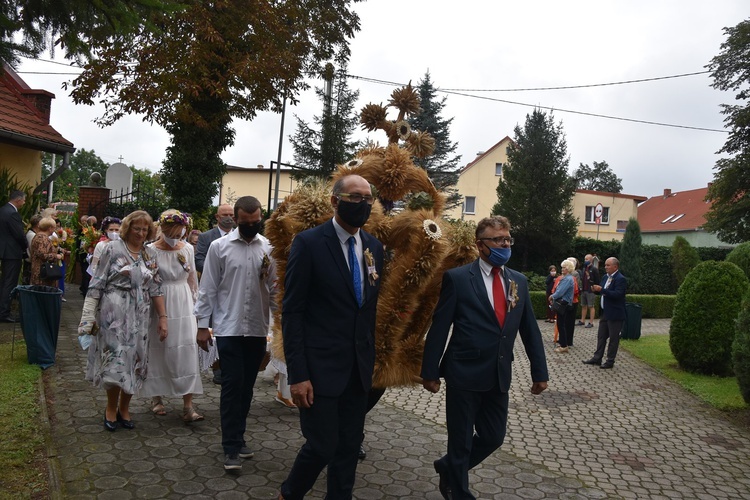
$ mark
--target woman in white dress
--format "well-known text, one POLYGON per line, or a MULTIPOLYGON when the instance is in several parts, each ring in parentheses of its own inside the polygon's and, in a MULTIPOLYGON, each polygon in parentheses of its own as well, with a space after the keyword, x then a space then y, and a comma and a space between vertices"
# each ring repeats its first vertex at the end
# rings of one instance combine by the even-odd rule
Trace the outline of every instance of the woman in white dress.
POLYGON ((203 420, 203 416, 197 413, 193 406, 193 394, 202 394, 203 388, 200 373, 198 347, 196 342, 197 326, 193 311, 198 285, 195 268, 193 247, 183 240, 190 226, 190 217, 176 210, 171 209, 162 213, 158 221, 161 231, 156 241, 147 246, 155 254, 159 269, 166 307, 169 335, 163 342, 159 342, 155 328, 150 334, 148 375, 140 392, 141 396, 152 397, 152 411, 157 415, 165 415, 166 411, 162 397, 178 396, 183 398, 183 420, 187 423, 203 420))

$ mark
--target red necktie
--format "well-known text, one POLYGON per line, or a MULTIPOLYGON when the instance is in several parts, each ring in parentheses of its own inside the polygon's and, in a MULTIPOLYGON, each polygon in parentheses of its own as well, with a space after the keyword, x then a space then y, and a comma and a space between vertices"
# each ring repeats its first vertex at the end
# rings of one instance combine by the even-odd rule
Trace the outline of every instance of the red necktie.
POLYGON ((493 283, 493 304, 496 316, 501 327, 503 328, 506 314, 506 300, 499 267, 492 267, 493 283))

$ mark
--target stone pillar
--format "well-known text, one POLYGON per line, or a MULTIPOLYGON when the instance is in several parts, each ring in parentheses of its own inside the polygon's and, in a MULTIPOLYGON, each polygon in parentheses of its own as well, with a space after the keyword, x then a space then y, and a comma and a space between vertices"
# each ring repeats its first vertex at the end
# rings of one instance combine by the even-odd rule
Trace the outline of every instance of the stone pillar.
POLYGON ((79 188, 79 197, 78 206, 79 216, 88 215, 94 215, 100 223, 104 217, 107 203, 110 194, 110 189, 105 187, 95 186, 84 186, 79 188))

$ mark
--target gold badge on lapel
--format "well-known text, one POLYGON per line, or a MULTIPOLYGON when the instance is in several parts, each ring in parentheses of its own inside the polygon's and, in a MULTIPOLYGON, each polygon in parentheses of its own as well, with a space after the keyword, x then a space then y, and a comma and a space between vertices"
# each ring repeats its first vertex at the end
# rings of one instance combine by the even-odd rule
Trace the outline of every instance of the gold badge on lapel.
POLYGON ((364 250, 364 256, 367 268, 368 274, 368 281, 371 286, 375 286, 375 283, 379 276, 377 273, 376 268, 374 261, 374 258, 369 248, 364 250))

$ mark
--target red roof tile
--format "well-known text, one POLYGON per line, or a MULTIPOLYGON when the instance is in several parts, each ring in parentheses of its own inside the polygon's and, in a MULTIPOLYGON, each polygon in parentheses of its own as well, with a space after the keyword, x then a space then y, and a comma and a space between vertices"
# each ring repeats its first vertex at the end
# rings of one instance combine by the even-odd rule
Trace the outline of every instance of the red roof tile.
POLYGON ((70 152, 74 151, 73 143, 67 140, 49 124, 40 111, 35 108, 34 104, 25 97, 22 92, 26 92, 30 94, 45 94, 54 97, 51 93, 43 91, 32 91, 8 66, 0 68, 0 139, 6 139, 16 144, 29 146, 36 149, 47 150, 42 146, 47 145, 51 152, 70 152))
POLYGON ((661 232, 694 230, 702 227, 705 222, 705 215, 712 203, 704 201, 708 187, 698 189, 673 193, 669 190, 665 190, 664 194, 650 198, 638 207, 638 220, 642 232, 661 232))

